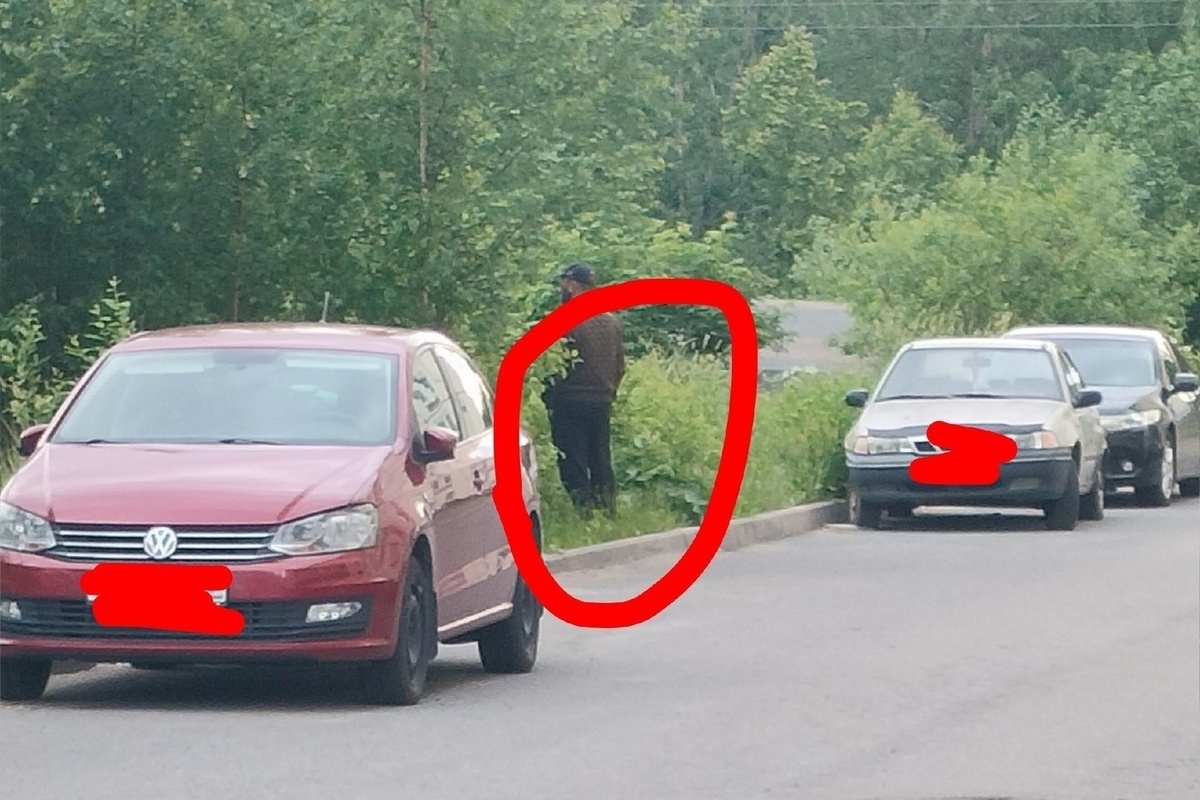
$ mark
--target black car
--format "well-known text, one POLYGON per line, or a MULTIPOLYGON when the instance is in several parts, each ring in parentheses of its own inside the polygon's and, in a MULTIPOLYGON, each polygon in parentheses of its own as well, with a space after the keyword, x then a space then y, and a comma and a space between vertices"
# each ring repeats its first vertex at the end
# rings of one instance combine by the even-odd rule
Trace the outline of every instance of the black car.
POLYGON ((1075 363, 1088 387, 1099 390, 1104 398, 1100 410, 1107 434, 1109 448, 1105 466, 1106 491, 1132 486, 1141 503, 1160 507, 1170 504, 1176 482, 1183 496, 1200 496, 1200 381, 1181 353, 1163 333, 1152 329, 1098 325, 1090 326, 1050 325, 1012 329, 1004 336, 1051 341, 1063 348, 1075 363))

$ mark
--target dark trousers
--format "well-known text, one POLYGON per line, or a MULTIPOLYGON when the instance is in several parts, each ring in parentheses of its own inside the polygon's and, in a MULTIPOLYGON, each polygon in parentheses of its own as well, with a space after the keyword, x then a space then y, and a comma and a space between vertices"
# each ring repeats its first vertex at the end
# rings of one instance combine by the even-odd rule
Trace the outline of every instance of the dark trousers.
POLYGON ((611 403, 601 400, 581 400, 562 398, 549 409, 552 439, 559 452, 558 463, 560 478, 576 507, 582 510, 601 508, 610 514, 615 513, 615 477, 612 463, 610 435, 611 403))

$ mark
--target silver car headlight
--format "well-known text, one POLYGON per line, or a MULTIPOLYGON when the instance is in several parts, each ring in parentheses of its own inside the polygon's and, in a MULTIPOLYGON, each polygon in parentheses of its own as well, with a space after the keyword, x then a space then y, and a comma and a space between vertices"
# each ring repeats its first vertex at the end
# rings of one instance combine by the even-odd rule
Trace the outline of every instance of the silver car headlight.
POLYGON ((1009 436, 1016 444, 1019 450, 1042 449, 1047 449, 1056 448, 1060 446, 1059 442, 1055 434, 1048 430, 1041 430, 1030 433, 1013 435, 1009 436))
POLYGON ((289 555, 323 554, 369 548, 376 544, 378 537, 378 512, 373 505, 359 505, 298 520, 281 526, 269 545, 272 550, 289 555))
POLYGON ((912 444, 907 438, 894 438, 861 436, 856 439, 853 448, 853 453, 860 455, 874 455, 908 453, 916 453, 912 444))
POLYGON ((0 548, 24 552, 39 552, 54 547, 56 542, 51 525, 47 520, 6 503, 0 502, 0 548))
POLYGON ((1119 414, 1102 416, 1101 421, 1105 430, 1112 431, 1129 430, 1148 427, 1156 424, 1161 420, 1162 412, 1156 408, 1142 411, 1132 411, 1119 414))

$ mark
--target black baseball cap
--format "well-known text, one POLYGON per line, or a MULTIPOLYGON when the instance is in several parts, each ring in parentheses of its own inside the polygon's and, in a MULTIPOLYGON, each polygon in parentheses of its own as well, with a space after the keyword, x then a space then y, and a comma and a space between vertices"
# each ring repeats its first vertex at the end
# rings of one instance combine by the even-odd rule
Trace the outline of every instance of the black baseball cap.
POLYGON ((566 267, 558 276, 559 280, 566 279, 570 279, 584 285, 594 285, 595 281, 595 273, 593 268, 589 264, 582 262, 575 262, 566 267))

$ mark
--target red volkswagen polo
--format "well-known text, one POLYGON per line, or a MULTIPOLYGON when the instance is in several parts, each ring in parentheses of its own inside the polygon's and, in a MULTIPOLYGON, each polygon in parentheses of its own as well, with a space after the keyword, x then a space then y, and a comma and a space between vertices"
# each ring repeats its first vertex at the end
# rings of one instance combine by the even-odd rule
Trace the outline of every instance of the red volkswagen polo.
MULTIPOLYGON (((85 375, 50 422, 24 432, 20 445, 28 460, 0 493, 0 695, 29 701, 44 694, 53 659, 161 665, 298 660, 358 662, 367 699, 383 704, 417 703, 439 644, 476 642, 486 671, 528 672, 536 661, 541 608, 517 573, 492 496, 495 471, 491 391, 468 355, 438 333, 333 324, 259 324, 184 328, 136 335, 109 350, 85 375), (143 624, 100 624, 80 581, 94 567, 113 563, 220 564, 233 572, 227 589, 210 591, 216 605, 239 611, 245 623, 238 635, 180 632, 143 624)), ((534 534, 540 539, 535 455, 529 438, 522 433, 523 485, 534 534)))

